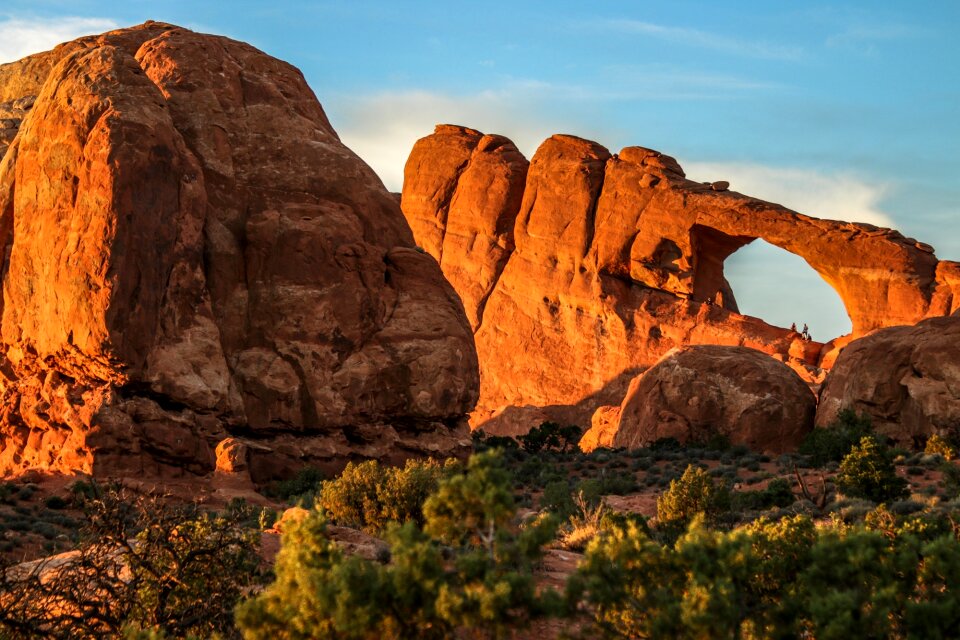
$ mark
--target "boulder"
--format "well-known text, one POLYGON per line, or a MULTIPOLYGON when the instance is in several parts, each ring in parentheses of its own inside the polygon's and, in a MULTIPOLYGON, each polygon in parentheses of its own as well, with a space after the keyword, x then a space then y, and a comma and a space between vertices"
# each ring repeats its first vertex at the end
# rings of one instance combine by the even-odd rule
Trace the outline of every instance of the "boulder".
POLYGON ((606 405, 598 408, 592 416, 590 428, 584 433, 579 442, 579 448, 584 452, 588 453, 598 448, 613 446, 613 442, 616 435, 620 417, 620 407, 606 405))
POLYGON ((740 347, 699 345, 684 348, 668 355, 650 369, 632 381, 621 406, 613 446, 635 448, 648 445, 662 438, 674 438, 682 443, 707 441, 716 436, 725 437, 733 445, 744 445, 753 450, 778 454, 794 450, 813 428, 816 400, 806 383, 790 368, 765 354, 752 349, 740 347))
POLYGON ((81 39, 0 69, 0 102, 36 95, 0 165, 0 243, 5 253, 0 331, 0 473, 32 468, 139 477, 211 474, 217 465, 217 443, 240 436, 247 443, 244 463, 234 445, 219 447, 223 465, 244 464, 257 483, 288 474, 304 464, 337 468, 353 457, 397 458, 458 452, 467 444, 465 416, 477 401, 478 373, 471 329, 459 300, 432 258, 419 252, 397 202, 367 165, 341 142, 299 70, 244 43, 158 23, 81 39))
MULTIPOLYGON (((630 380, 672 349, 696 343, 750 347, 778 357, 813 385, 822 381, 821 342, 803 341, 800 334, 739 313, 733 291, 724 276, 724 260, 757 237, 804 258, 839 294, 851 318, 854 338, 885 326, 916 322, 923 317, 949 314, 960 306, 960 271, 955 263, 938 261, 930 246, 871 225, 817 219, 731 190, 726 180, 704 183, 688 180, 676 159, 651 149, 630 146, 614 154, 600 144, 565 134, 546 139, 528 165, 508 140, 461 126, 443 125, 415 144, 406 166, 402 206, 420 247, 435 257, 462 299, 475 334, 481 369, 481 393, 470 425, 493 434, 522 433, 545 419, 586 426, 599 406, 620 404, 630 380)), ((823 354, 833 363, 835 340, 823 354)))
POLYGON ((960 435, 960 317, 956 316, 928 319, 915 325, 887 328, 851 342, 840 354, 821 391, 816 420, 817 427, 826 427, 835 421, 840 410, 847 409, 869 416, 876 430, 908 446, 921 445, 931 434, 960 435))

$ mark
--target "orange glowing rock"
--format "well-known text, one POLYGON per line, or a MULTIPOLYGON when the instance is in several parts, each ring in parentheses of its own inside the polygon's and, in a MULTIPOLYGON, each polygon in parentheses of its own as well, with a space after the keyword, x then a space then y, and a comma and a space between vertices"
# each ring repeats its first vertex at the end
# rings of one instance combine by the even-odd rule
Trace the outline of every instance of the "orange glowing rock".
POLYGON ((846 338, 824 345, 740 313, 723 271, 724 259, 757 237, 802 257, 840 294, 852 321, 854 338, 886 326, 914 323, 925 317, 949 314, 960 305, 960 270, 956 263, 938 261, 930 246, 871 225, 817 219, 732 191, 723 183, 690 182, 675 159, 643 147, 629 147, 614 155, 597 143, 560 134, 545 140, 528 165, 509 140, 462 127, 443 125, 415 144, 406 166, 402 206, 419 245, 435 257, 462 299, 474 329, 481 370, 481 395, 470 423, 490 433, 521 434, 543 419, 586 426, 599 406, 619 406, 632 379, 673 348, 699 344, 746 346, 776 357, 813 385, 820 381, 846 338))
POLYGON ((478 394, 477 364, 469 322, 433 259, 418 251, 397 203, 369 167, 341 143, 299 70, 244 43, 157 23, 148 24, 82 39, 0 69, 0 103, 35 96, 0 164, 0 241, 8 258, 3 267, 0 443, 0 473, 33 467, 114 475, 162 476, 211 473, 217 463, 217 443, 238 436, 251 444, 220 448, 221 463, 264 481, 304 464, 340 466, 350 457, 400 458, 413 454, 455 452, 467 444, 465 417, 478 394))

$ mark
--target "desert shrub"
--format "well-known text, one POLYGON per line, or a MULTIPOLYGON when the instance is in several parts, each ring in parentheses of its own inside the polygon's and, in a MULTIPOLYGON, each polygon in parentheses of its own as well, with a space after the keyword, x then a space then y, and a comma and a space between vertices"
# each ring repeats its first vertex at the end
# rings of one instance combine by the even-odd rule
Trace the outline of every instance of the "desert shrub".
POLYGON ((576 507, 573 496, 573 490, 569 482, 565 480, 559 480, 548 483, 544 488, 540 503, 541 508, 546 510, 553 514, 562 520, 567 520, 575 511, 576 507))
POLYGON ((90 484, 94 497, 84 503, 84 518, 81 527, 81 541, 74 555, 64 562, 44 560, 30 566, 0 571, 0 637, 38 637, 63 639, 86 638, 121 638, 124 633, 149 628, 172 637, 210 637, 217 633, 233 638, 232 610, 242 594, 258 577, 257 533, 226 517, 201 511, 193 505, 176 505, 160 497, 139 496, 115 487, 103 488, 90 484))
POLYGON ((864 525, 867 529, 879 532, 891 539, 895 539, 909 534, 922 541, 931 541, 941 536, 953 534, 952 516, 938 511, 925 511, 923 506, 912 502, 910 509, 904 509, 902 503, 895 503, 889 507, 882 504, 865 515, 863 519, 864 525))
POLYGON ((664 452, 668 451, 673 452, 679 451, 682 447, 681 443, 676 438, 670 437, 666 437, 662 438, 658 438, 657 440, 650 444, 648 448, 653 452, 664 452))
POLYGON ((617 529, 626 529, 633 527, 647 535, 650 533, 646 518, 641 514, 633 512, 626 512, 616 511, 608 509, 603 513, 600 524, 601 531, 608 532, 617 529))
POLYGON ((550 463, 540 455, 529 455, 520 464, 513 467, 516 481, 521 484, 536 487, 543 487, 552 482, 565 479, 566 475, 561 467, 555 464, 550 463))
POLYGON ((603 495, 625 495, 636 491, 640 488, 633 473, 602 473, 595 477, 582 480, 577 486, 575 492, 582 492, 590 502, 594 504, 598 502, 603 495))
POLYGON ((924 453, 929 454, 939 455, 945 460, 952 460, 956 455, 956 450, 949 440, 939 435, 935 434, 928 438, 925 446, 924 453))
POLYGON ((557 423, 547 421, 532 429, 528 433, 517 438, 522 448, 528 453, 537 453, 547 450, 569 451, 576 450, 583 431, 576 425, 561 426, 557 423))
POLYGON ((508 457, 521 452, 519 443, 513 437, 487 435, 481 428, 472 432, 471 437, 474 451, 478 453, 489 450, 496 449, 501 449, 508 457))
POLYGON ((776 521, 761 520, 729 532, 710 531, 698 518, 672 548, 658 544, 637 528, 613 529, 595 539, 588 547, 584 559, 568 583, 567 602, 584 616, 585 635, 632 638, 787 638, 796 637, 841 638, 881 637, 936 638, 955 637, 960 614, 960 542, 950 534, 925 541, 910 533, 888 535, 862 528, 817 528, 807 517, 797 516, 776 521))
POLYGON ((953 498, 960 497, 960 467, 952 463, 948 462, 941 465, 941 470, 942 476, 941 483, 948 497, 953 498))
POLYGON ((0 484, 0 503, 5 504, 11 504, 15 503, 17 498, 16 496, 18 489, 17 485, 11 482, 3 481, 0 484))
POLYGON ((808 456, 811 464, 817 467, 822 467, 831 461, 840 462, 862 438, 873 434, 870 420, 868 416, 858 416, 853 410, 845 409, 839 412, 837 420, 828 427, 814 429, 804 440, 798 449, 799 453, 808 456))
POLYGON ((87 501, 96 497, 100 490, 97 484, 92 481, 78 480, 70 485, 69 490, 71 498, 71 502, 77 505, 82 505, 87 501))
MULTIPOLYGON (((330 519, 340 524, 359 528, 374 533, 384 530, 389 522, 403 523, 411 520, 419 525, 423 523, 423 504, 427 497, 436 487, 444 472, 444 467, 434 460, 410 460, 402 467, 386 467, 373 460, 358 464, 349 463, 338 478, 322 482, 317 501, 318 506, 324 510, 330 519)), ((450 463, 448 468, 452 469, 455 463, 450 463)))
POLYGON ((559 540, 560 546, 565 549, 575 551, 583 551, 588 543, 601 532, 603 520, 609 510, 602 502, 591 504, 581 492, 573 498, 575 509, 569 520, 562 525, 559 540))
POLYGON ((324 516, 318 509, 285 533, 275 569, 276 581, 238 609, 237 620, 245 638, 448 638, 466 630, 499 636, 533 619, 556 612, 560 600, 551 590, 537 590, 531 569, 542 555, 543 545, 553 537, 556 527, 553 519, 543 519, 522 528, 517 525, 509 475, 495 451, 474 455, 466 467, 444 476, 424 506, 425 524, 422 529, 414 522, 391 526, 387 533, 391 562, 385 565, 356 556, 346 557, 325 534, 324 516))
POLYGON ((698 467, 689 464, 680 480, 671 480, 667 491, 657 499, 657 509, 658 529, 670 535, 676 535, 685 529, 695 516, 701 513, 707 523, 715 522, 718 516, 730 508, 730 492, 726 484, 716 484, 707 472, 698 467))
POLYGON ((320 469, 310 466, 305 466, 298 470, 293 477, 273 483, 269 492, 272 496, 291 503, 297 502, 310 503, 318 490, 324 478, 324 474, 320 469))
POLYGON ((48 497, 44 502, 45 507, 49 509, 59 510, 64 509, 69 506, 69 502, 61 496, 54 495, 48 497))
POLYGON ((879 502, 887 502, 909 496, 908 482, 898 476, 889 451, 872 436, 865 436, 842 461, 835 482, 840 491, 846 495, 879 502))
POLYGON ((674 548, 658 545, 638 527, 615 528, 589 545, 585 558, 568 584, 567 600, 587 605, 581 610, 590 612, 588 626, 610 637, 648 638, 671 637, 744 637, 756 635, 748 632, 764 630, 772 637, 787 637, 791 629, 794 605, 778 598, 803 562, 814 535, 813 523, 801 518, 771 524, 761 522, 752 529, 723 533, 707 530, 699 517, 674 548))
POLYGON ((736 510, 762 510, 787 507, 796 501, 790 483, 782 478, 777 478, 770 481, 763 490, 757 491, 733 492, 731 498, 731 509, 736 510))

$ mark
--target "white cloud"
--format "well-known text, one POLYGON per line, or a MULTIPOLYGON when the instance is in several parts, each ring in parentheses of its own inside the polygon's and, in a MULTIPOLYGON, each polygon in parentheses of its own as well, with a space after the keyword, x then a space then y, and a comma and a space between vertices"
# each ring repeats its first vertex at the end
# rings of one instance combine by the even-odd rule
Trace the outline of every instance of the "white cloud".
POLYGON ((457 124, 509 137, 528 158, 542 141, 554 133, 567 132, 600 140, 610 137, 604 129, 592 129, 573 131, 569 119, 551 114, 551 103, 563 94, 568 100, 579 99, 576 87, 557 87, 535 82, 517 82, 507 89, 462 96, 455 96, 425 91, 388 92, 365 96, 328 96, 325 103, 332 122, 343 142, 368 163, 379 175, 389 190, 401 190, 405 162, 416 140, 432 133, 436 124, 457 124))
POLYGON ((798 47, 772 43, 763 41, 745 40, 690 28, 668 26, 632 19, 602 19, 581 23, 581 27, 652 37, 678 44, 702 48, 724 53, 765 59, 794 60, 803 57, 803 50, 798 47))
POLYGON ((891 42, 924 37, 929 34, 926 30, 910 25, 894 24, 886 25, 857 25, 848 28, 827 38, 825 44, 829 47, 847 49, 866 56, 873 56, 878 54, 881 46, 891 42))
POLYGON ((0 19, 0 63, 10 62, 32 54, 48 50, 59 44, 82 36, 101 33, 118 27, 117 23, 110 19, 73 17, 24 19, 7 17, 0 19))
POLYGON ((706 181, 726 180, 730 182, 732 190, 777 203, 804 214, 819 218, 868 223, 884 227, 896 227, 893 218, 880 208, 880 203, 888 190, 888 186, 846 173, 827 173, 808 169, 764 166, 746 163, 702 162, 681 162, 688 177, 695 180, 706 181))
POLYGON ((340 138, 375 170, 390 190, 399 191, 402 185, 403 166, 416 140, 431 133, 437 123, 458 124, 509 137, 529 159, 543 140, 556 133, 570 133, 607 144, 631 138, 629 134, 596 117, 598 106, 615 101, 653 100, 724 99, 750 91, 770 89, 776 85, 757 83, 735 77, 686 73, 661 67, 612 67, 607 70, 619 77, 619 82, 599 83, 599 87, 555 84, 534 80, 512 79, 497 89, 461 95, 422 90, 394 91, 363 95, 324 94, 324 105, 340 138))

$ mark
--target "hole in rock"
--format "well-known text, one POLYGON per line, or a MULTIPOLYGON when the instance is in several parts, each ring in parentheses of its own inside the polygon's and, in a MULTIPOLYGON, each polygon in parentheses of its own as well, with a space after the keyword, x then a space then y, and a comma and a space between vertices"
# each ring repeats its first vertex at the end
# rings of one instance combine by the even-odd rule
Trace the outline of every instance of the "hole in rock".
POLYGON ((757 317, 772 325, 788 328, 794 322, 801 331, 805 322, 814 340, 822 343, 851 332, 852 325, 843 303, 839 296, 803 258, 772 245, 759 238, 730 255, 724 264, 724 274, 734 293, 741 314, 757 317))

